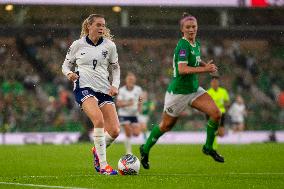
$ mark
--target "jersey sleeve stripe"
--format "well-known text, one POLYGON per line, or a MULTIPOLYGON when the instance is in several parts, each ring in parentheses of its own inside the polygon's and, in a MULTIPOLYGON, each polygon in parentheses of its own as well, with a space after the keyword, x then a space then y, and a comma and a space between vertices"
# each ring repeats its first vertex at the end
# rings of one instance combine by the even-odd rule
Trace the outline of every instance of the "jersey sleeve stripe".
POLYGON ((188 64, 188 61, 178 61, 178 64, 184 63, 188 64))

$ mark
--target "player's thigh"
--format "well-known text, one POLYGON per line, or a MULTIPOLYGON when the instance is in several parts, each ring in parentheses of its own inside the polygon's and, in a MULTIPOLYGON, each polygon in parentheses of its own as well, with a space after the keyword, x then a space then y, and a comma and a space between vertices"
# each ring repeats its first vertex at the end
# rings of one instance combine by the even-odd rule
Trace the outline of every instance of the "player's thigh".
POLYGON ((138 136, 141 132, 141 127, 139 123, 133 123, 131 124, 133 133, 134 136, 138 136))
POLYGON ((88 97, 82 104, 82 108, 83 110, 90 119, 95 126, 96 127, 104 127, 104 124, 103 115, 98 105, 98 103, 96 99, 92 97, 88 97))
POLYGON ((166 132, 172 129, 176 123, 178 119, 178 117, 174 117, 168 114, 166 113, 168 112, 164 112, 162 118, 162 122, 161 120, 160 127, 161 131, 166 132))
POLYGON ((239 123, 238 126, 238 131, 243 131, 245 127, 243 123, 239 123))
POLYGON ((189 99, 188 95, 178 94, 173 94, 166 92, 164 103, 164 112, 171 117, 179 117, 179 116, 187 107, 190 99, 189 99))
POLYGON ((147 126, 146 123, 141 123, 143 122, 139 123, 140 128, 142 131, 146 131, 147 130, 147 126))
POLYGON ((206 93, 203 94, 195 99, 191 104, 192 107, 208 115, 210 116, 208 117, 215 119, 213 120, 217 121, 221 119, 221 113, 220 111, 211 97, 206 93))
POLYGON ((225 134, 225 119, 226 115, 224 112, 221 117, 220 124, 218 128, 218 136, 223 137, 225 134))
POLYGON ((219 127, 218 128, 218 136, 223 137, 225 134, 225 127, 223 126, 219 127))
POLYGON ((133 132, 133 131, 132 127, 130 123, 125 123, 127 124, 123 124, 124 131, 126 136, 129 137, 131 137, 133 132))
POLYGON ((100 108, 103 115, 104 119, 105 130, 113 137, 117 137, 119 135, 120 129, 119 121, 118 117, 114 104, 105 104, 100 108))

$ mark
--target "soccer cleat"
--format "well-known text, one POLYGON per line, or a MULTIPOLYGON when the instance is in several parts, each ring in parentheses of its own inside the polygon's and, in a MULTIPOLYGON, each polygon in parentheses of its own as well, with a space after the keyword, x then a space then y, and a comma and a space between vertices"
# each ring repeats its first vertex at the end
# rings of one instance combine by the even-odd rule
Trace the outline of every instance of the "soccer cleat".
POLYGON ((104 168, 106 169, 101 169, 100 172, 100 174, 105 175, 118 175, 118 171, 113 169, 110 165, 108 165, 104 168))
POLYGON ((221 155, 216 152, 218 151, 211 149, 213 150, 209 150, 205 148, 205 147, 204 145, 202 151, 205 155, 209 155, 216 161, 222 163, 224 163, 224 157, 221 156, 221 155))
POLYGON ((150 168, 149 163, 149 154, 145 153, 143 149, 143 144, 142 146, 141 144, 140 149, 141 163, 144 169, 149 169, 150 168))
POLYGON ((92 151, 94 157, 94 161, 93 164, 96 171, 99 172, 100 172, 100 165, 98 156, 96 152, 96 148, 94 147, 93 146, 92 151))

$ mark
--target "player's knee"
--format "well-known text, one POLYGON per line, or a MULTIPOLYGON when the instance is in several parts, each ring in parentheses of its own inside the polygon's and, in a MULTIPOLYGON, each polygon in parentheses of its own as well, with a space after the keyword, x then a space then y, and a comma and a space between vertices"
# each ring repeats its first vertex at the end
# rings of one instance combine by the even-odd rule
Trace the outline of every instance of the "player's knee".
POLYGON ((218 136, 223 137, 225 136, 225 132, 223 130, 219 130, 218 132, 218 136))
POLYGON ((211 116, 210 116, 213 120, 218 121, 222 120, 221 119, 222 114, 221 114, 220 110, 217 109, 213 112, 212 112, 211 116))
POLYGON ((170 123, 171 122, 162 121, 161 125, 160 126, 160 130, 163 132, 167 132, 171 130, 172 126, 170 123))
POLYGON ((104 126, 104 120, 102 119, 95 119, 93 120, 92 121, 93 125, 94 123, 94 127, 101 128, 105 127, 104 126))
POLYGON ((138 137, 140 133, 139 132, 135 132, 134 131, 133 136, 138 137))
POLYGON ((119 135, 120 131, 119 127, 114 129, 109 133, 112 138, 117 138, 119 135))

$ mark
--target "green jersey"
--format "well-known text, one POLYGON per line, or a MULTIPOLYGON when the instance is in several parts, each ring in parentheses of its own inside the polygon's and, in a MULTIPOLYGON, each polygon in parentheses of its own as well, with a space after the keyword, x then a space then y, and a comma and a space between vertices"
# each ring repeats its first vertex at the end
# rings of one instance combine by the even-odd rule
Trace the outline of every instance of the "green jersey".
POLYGON ((188 66, 193 67, 198 67, 200 62, 201 62, 200 53, 200 44, 197 40, 195 44, 195 45, 190 44, 189 41, 184 38, 180 39, 174 51, 173 64, 173 77, 169 85, 167 90, 169 93, 176 94, 188 94, 196 92, 199 86, 198 78, 198 74, 192 74, 180 75, 178 69, 178 64, 182 63, 186 63, 188 66))
POLYGON ((149 101, 144 101, 142 107, 142 115, 148 115, 152 112, 150 111, 153 111, 154 107, 154 103, 152 101, 148 100, 149 101))

